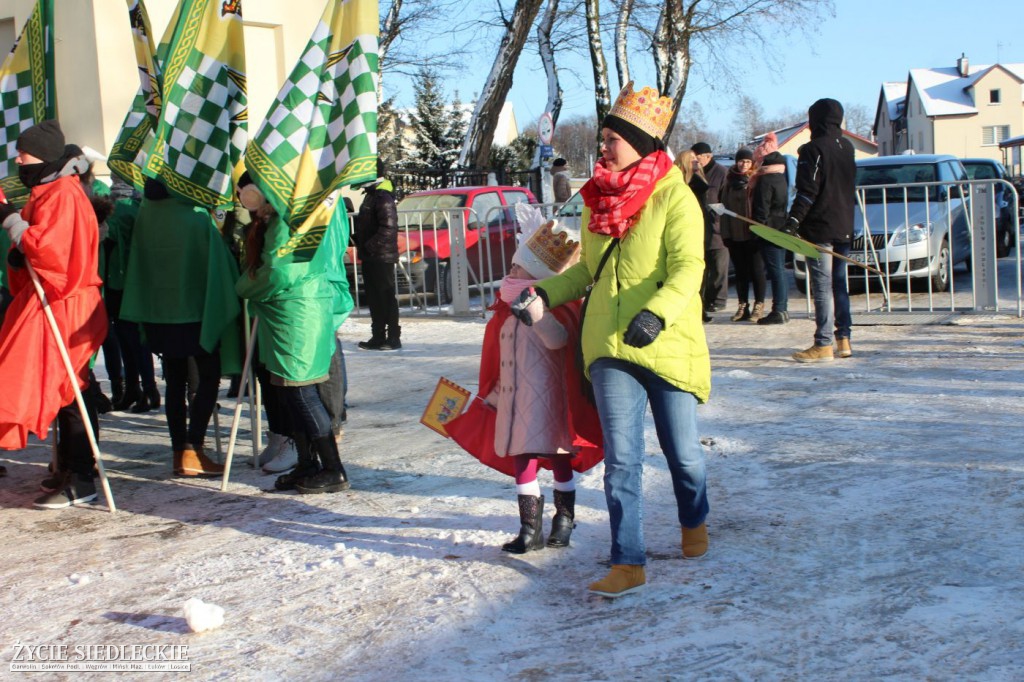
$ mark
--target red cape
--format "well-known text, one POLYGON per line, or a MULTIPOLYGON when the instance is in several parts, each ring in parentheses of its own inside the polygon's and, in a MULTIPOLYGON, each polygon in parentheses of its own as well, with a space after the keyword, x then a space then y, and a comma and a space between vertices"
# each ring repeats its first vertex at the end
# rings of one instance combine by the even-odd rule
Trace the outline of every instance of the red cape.
MULTIPOLYGON (((78 378, 79 388, 86 386, 89 360, 98 350, 106 336, 108 323, 99 288, 101 281, 97 269, 99 233, 94 211, 76 176, 69 176, 34 188, 21 216, 31 226, 22 236, 21 249, 39 277, 78 378)), ((74 393, 55 339, 27 269, 10 267, 9 286, 13 297, 0 330, 0 443, 2 449, 23 449, 30 431, 44 439, 59 409, 74 400, 74 393)))
MULTIPOLYGON (((583 377, 577 365, 576 350, 579 340, 580 302, 571 302, 549 311, 568 330, 569 338, 562 352, 563 356, 571 431, 574 436, 574 445, 579 449, 572 458, 573 469, 581 473, 590 469, 603 459, 602 434, 596 409, 587 399, 583 389, 583 377)), ((474 397, 466 412, 445 424, 445 430, 461 447, 485 464, 507 475, 514 476, 513 457, 497 455, 494 446, 496 410, 488 405, 479 397, 474 397)), ((499 337, 501 326, 511 313, 508 305, 499 299, 492 308, 494 315, 486 326, 481 355, 478 396, 487 396, 499 381, 500 355, 499 337)), ((551 470, 550 459, 539 458, 539 465, 551 470)))

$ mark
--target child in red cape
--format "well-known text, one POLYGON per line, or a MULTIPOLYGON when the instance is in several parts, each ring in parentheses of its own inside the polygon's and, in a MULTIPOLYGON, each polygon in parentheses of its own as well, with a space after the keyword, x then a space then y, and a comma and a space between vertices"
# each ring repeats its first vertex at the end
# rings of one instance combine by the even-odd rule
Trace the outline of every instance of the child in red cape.
POLYGON ((444 428, 457 443, 486 465, 515 477, 521 524, 519 535, 501 547, 505 551, 519 554, 544 548, 543 515, 544 500, 537 480, 538 466, 552 469, 554 476, 554 502, 556 511, 546 545, 550 547, 568 547, 575 519, 575 490, 574 471, 584 472, 603 459, 600 425, 595 407, 586 399, 582 375, 576 363, 580 309, 579 302, 572 302, 546 312, 538 299, 526 310, 531 323, 524 323, 511 313, 510 304, 518 299, 521 292, 540 279, 558 274, 578 258, 579 243, 568 239, 566 233, 553 231, 553 220, 526 236, 513 258, 513 267, 502 282, 499 297, 491 309, 494 313, 486 326, 482 350, 478 396, 463 415, 447 423, 444 428))

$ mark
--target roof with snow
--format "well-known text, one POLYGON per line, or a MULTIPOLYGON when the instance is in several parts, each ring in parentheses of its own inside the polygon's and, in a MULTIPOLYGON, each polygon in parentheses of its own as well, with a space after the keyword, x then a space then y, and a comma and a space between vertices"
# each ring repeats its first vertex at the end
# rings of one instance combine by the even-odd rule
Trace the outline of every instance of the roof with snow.
POLYGON ((902 106, 905 102, 907 91, 907 81, 891 81, 882 83, 882 94, 888 114, 889 120, 895 120, 902 114, 902 106))
POLYGON ((925 116, 946 116, 978 113, 969 91, 978 81, 994 69, 1002 69, 1014 77, 1020 82, 1024 83, 1024 64, 969 65, 967 76, 961 76, 956 67, 910 69, 908 83, 913 83, 921 98, 925 116))
MULTIPOLYGON (((808 123, 805 121, 795 125, 773 131, 775 134, 780 148, 784 146, 791 140, 809 127, 808 123)), ((845 129, 842 129, 842 134, 846 137, 858 140, 867 144, 877 146, 874 141, 845 129)), ((768 133, 764 133, 755 137, 752 141, 748 143, 748 146, 755 147, 761 143, 768 133)))

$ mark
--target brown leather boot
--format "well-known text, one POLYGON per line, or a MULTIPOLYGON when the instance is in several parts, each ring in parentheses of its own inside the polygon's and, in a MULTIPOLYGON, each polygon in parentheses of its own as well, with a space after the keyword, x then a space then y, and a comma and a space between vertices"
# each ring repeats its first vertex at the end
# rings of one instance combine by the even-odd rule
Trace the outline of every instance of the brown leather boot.
POLYGON ((707 552, 709 543, 706 524, 702 523, 701 525, 695 528, 682 527, 682 549, 684 558, 689 559, 695 559, 701 557, 707 552))
POLYGON ((646 582, 644 566, 638 565, 612 565, 610 571, 606 577, 590 585, 588 590, 592 593, 611 598, 615 598, 641 590, 646 582))
POLYGON ((181 452, 181 458, 180 469, 176 472, 181 476, 204 476, 209 477, 222 475, 224 471, 224 466, 214 462, 204 454, 202 447, 193 448, 188 446, 181 452))

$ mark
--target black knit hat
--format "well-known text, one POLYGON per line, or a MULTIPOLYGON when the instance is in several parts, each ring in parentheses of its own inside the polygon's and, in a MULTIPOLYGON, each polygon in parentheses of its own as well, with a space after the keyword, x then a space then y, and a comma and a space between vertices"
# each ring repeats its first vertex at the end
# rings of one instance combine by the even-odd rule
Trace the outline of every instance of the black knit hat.
POLYGON ((735 161, 748 160, 753 160, 753 153, 750 149, 745 147, 741 147, 735 154, 735 161))
POLYGON ((607 115, 602 122, 602 128, 607 128, 618 133, 642 158, 664 147, 662 142, 636 126, 617 116, 607 115))
POLYGON ((698 155, 708 153, 712 153, 712 150, 709 144, 705 142, 697 142, 691 147, 691 151, 698 155))
POLYGON ((57 121, 51 119, 42 122, 27 129, 19 135, 16 145, 17 150, 31 155, 38 158, 44 162, 52 162, 61 159, 65 154, 65 138, 57 121))

